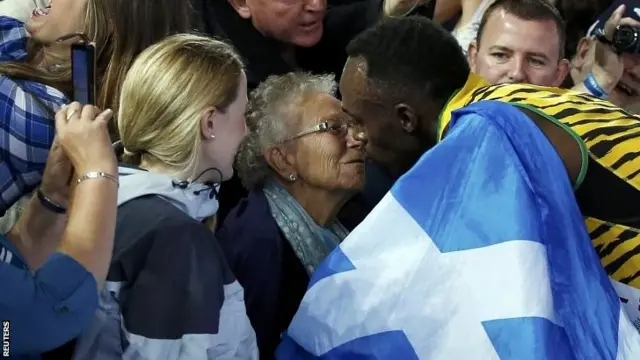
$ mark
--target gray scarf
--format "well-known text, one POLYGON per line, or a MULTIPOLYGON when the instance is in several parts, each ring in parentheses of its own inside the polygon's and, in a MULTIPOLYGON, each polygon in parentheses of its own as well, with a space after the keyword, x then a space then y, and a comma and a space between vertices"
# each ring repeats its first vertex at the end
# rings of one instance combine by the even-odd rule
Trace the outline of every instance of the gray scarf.
POLYGON ((293 197, 276 181, 272 181, 265 184, 263 191, 268 201, 272 215, 280 229, 310 276, 314 273, 317 267, 344 238, 348 235, 348 231, 336 220, 327 228, 320 227, 293 197))

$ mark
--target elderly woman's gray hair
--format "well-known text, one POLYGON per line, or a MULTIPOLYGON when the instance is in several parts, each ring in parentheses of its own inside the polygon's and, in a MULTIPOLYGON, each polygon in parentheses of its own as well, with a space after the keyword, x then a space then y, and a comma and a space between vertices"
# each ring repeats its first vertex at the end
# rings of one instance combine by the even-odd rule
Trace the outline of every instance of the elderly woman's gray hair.
POLYGON ((249 190, 260 187, 275 174, 271 169, 264 157, 264 150, 284 142, 296 131, 296 125, 300 115, 299 107, 304 97, 311 93, 323 93, 335 96, 338 87, 333 75, 314 75, 307 73, 297 72, 278 76, 270 76, 263 82, 250 94, 246 117, 246 121, 249 132, 240 146, 237 154, 235 167, 245 188, 249 190))

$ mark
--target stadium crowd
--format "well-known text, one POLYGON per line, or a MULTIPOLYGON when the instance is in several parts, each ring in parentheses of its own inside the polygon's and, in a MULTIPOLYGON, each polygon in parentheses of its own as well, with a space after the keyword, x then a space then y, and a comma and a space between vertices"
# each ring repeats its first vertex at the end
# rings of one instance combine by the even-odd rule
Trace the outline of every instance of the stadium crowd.
MULTIPOLYGON (((4 0, 0 2, 0 162, 0 316, 4 326, 3 355, 16 359, 350 359, 374 350, 374 341, 334 353, 322 349, 353 328, 330 329, 324 322, 295 323, 315 308, 301 305, 319 282, 349 265, 338 264, 336 254, 347 254, 352 239, 375 236, 403 248, 401 220, 389 222, 388 232, 376 233, 370 224, 397 217, 388 211, 389 193, 400 199, 401 185, 413 180, 416 193, 431 192, 433 203, 457 204, 455 214, 439 205, 414 219, 416 223, 435 222, 429 236, 461 229, 454 219, 464 219, 465 235, 493 244, 513 227, 541 230, 539 242, 548 244, 551 230, 567 223, 575 206, 581 219, 574 241, 589 244, 583 259, 594 258, 605 281, 595 285, 623 308, 622 321, 640 325, 640 116, 640 0, 4 0), (537 185, 539 181, 570 190, 566 212, 549 219, 491 206, 503 192, 523 203, 535 198, 543 214, 553 191, 537 185), (529 155, 508 166, 529 179, 513 186, 500 182, 512 174, 493 170, 480 181, 473 168, 494 154, 487 148, 500 149, 497 160, 508 164, 510 152, 529 155), (77 64, 72 48, 93 48, 89 84, 96 92, 88 103, 78 99, 77 64), (471 194, 466 185, 445 186, 471 175, 482 184, 471 194), (297 335, 301 328, 319 341, 304 341, 297 335), (444 152, 452 162, 431 161, 444 152), (562 172, 545 176, 556 164, 562 172), (476 156, 465 166, 464 153, 476 156), (494 221, 479 216, 492 213, 494 221)), ((369 359, 408 358, 395 342, 384 340, 386 355, 369 359)), ((548 269, 553 292, 558 271, 571 278, 576 270, 558 269, 550 259, 548 269)), ((459 359, 438 352, 426 353, 415 347, 415 359, 459 359)), ((391 251, 374 245, 369 250, 372 263, 391 251)), ((326 319, 343 317, 350 310, 339 306, 326 319)), ((630 343, 640 343, 640 333, 623 333, 630 343)), ((338 296, 371 290, 354 286, 338 296)), ((418 279, 441 276, 436 273, 412 273, 418 279)), ((402 268, 403 257, 385 265, 402 268)), ((564 281, 565 288, 583 285, 564 281)), ((355 303, 352 310, 372 304, 355 303)))

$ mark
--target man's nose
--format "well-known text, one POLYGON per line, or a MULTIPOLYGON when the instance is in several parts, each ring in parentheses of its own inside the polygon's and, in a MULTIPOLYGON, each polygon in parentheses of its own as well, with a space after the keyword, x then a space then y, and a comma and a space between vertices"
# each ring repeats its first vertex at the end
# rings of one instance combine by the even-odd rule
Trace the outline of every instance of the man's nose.
POLYGON ((327 6, 327 0, 306 0, 305 6, 305 10, 307 11, 318 12, 325 11, 327 6))
POLYGON ((368 140, 365 132, 363 127, 359 126, 354 126, 349 129, 347 137, 347 143, 348 147, 352 148, 363 149, 366 144, 367 144, 368 140))
POLYGON ((509 83, 520 83, 526 81, 526 67, 525 60, 517 57, 513 57, 509 65, 510 67, 507 75, 509 83))

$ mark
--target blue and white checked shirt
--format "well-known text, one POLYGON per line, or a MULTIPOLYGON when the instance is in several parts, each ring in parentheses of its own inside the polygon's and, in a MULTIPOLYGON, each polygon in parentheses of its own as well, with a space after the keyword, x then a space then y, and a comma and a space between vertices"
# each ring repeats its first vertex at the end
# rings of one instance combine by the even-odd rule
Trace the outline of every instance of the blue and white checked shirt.
MULTIPOLYGON (((61 105, 69 102, 64 94, 57 89, 33 81, 13 79, 0 74, 0 216, 23 195, 31 191, 40 183, 55 133, 55 123, 52 115, 33 97, 36 96, 53 111, 57 111, 61 105)), ((9 17, 0 17, 0 61, 23 61, 27 55, 26 49, 27 33, 23 22, 9 17)))

